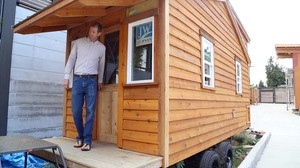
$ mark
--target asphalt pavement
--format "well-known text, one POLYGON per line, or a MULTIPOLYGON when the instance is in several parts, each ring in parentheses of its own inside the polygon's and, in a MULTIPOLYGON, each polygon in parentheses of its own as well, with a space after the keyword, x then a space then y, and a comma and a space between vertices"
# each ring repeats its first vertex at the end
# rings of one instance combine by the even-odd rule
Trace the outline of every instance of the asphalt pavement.
POLYGON ((287 110, 287 104, 260 104, 256 105, 251 105, 251 128, 257 131, 263 131, 271 133, 271 137, 268 142, 258 162, 257 163, 256 168, 300 168, 300 115, 293 113, 292 108, 294 108, 294 105, 289 105, 287 110))

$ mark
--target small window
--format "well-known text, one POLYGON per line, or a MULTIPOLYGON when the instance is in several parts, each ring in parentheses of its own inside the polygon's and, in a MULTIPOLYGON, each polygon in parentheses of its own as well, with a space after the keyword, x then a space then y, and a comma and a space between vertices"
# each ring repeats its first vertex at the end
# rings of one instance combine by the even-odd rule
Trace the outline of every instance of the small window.
POLYGON ((242 74, 241 70, 242 72, 241 63, 238 61, 236 61, 236 92, 239 94, 243 93, 242 92, 242 74))
POLYGON ((202 37, 202 77, 202 85, 205 87, 214 88, 214 48, 213 43, 208 40, 203 36, 202 37))
POLYGON ((128 29, 128 48, 127 69, 127 84, 141 83, 154 82, 154 17, 144 19, 129 24, 128 29))

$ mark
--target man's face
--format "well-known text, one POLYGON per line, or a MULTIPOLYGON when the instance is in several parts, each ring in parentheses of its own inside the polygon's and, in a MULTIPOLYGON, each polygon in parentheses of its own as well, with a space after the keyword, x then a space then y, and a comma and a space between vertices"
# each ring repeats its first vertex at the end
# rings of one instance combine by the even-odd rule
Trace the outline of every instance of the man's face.
POLYGON ((94 27, 90 27, 89 32, 89 39, 93 42, 95 42, 101 34, 101 32, 98 32, 98 28, 94 27))

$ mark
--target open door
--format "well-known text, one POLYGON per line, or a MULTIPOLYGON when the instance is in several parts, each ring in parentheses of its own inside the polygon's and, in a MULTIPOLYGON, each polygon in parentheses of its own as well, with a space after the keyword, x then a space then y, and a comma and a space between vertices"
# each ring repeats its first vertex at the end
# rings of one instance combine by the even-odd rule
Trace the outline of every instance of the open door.
POLYGON ((103 42, 106 47, 106 60, 104 73, 103 80, 104 85, 103 89, 99 92, 98 97, 98 134, 97 140, 113 143, 117 143, 117 121, 118 99, 118 75, 119 41, 119 30, 111 32, 107 33, 104 32, 103 36, 104 38, 103 42))

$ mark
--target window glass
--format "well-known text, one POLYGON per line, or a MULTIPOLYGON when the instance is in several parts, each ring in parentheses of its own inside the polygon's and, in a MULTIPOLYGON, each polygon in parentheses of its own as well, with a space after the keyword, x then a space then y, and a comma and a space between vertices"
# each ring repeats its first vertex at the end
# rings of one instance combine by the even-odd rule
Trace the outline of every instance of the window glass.
POLYGON ((238 93, 242 93, 242 78, 241 67, 241 63, 238 61, 236 61, 236 92, 238 93))
POLYGON ((203 77, 203 86, 213 88, 214 86, 214 53, 213 47, 214 47, 212 43, 204 37, 202 35, 202 65, 203 69, 202 73, 203 77))
POLYGON ((154 27, 153 17, 145 19, 136 22, 130 23, 128 33, 129 37, 128 46, 127 75, 127 83, 138 83, 153 82, 154 78, 154 63, 153 59, 154 41, 154 31, 153 27, 154 27))

